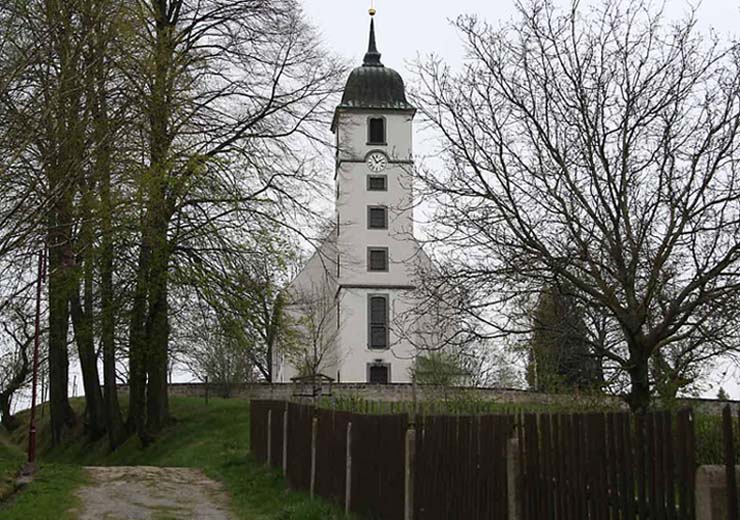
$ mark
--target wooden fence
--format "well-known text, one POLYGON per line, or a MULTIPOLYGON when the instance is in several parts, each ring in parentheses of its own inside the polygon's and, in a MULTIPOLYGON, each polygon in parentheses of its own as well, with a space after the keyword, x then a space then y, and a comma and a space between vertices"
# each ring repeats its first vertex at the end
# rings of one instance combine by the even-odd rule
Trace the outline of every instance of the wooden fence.
MULTIPOLYGON (((451 518, 517 520, 688 520, 694 518, 695 443, 692 411, 686 410, 674 415, 664 411, 637 417, 624 413, 423 416, 410 426, 407 414, 379 415, 342 412, 277 401, 253 401, 251 411, 251 450, 256 459, 283 470, 291 487, 324 497, 365 518, 434 520, 451 518)), ((740 520, 731 509, 729 520, 740 520)), ((726 414, 730 429, 732 436, 732 417, 726 414)), ((726 452, 726 456, 734 461, 735 454, 726 452)))
POLYGON ((512 416, 481 415, 477 416, 429 416, 421 418, 416 430, 416 449, 414 491, 414 518, 424 520, 445 520, 453 518, 506 520, 508 516, 507 499, 507 442, 513 431, 514 421, 512 416))
POLYGON ((251 450, 256 460, 266 463, 277 469, 282 468, 291 487, 322 496, 370 519, 399 520, 404 519, 405 493, 405 438, 408 425, 407 415, 365 415, 327 410, 315 410, 312 406, 276 401, 252 401, 251 414, 251 450), (282 451, 287 452, 283 466, 282 451), (268 442, 267 430, 271 431, 268 442))
POLYGON ((567 520, 577 518, 601 520, 655 519, 688 520, 694 518, 694 479, 695 471, 693 425, 691 411, 678 412, 675 418, 667 412, 653 413, 636 418, 625 413, 562 414, 544 415, 525 414, 523 418, 523 427, 518 431, 522 471, 523 519, 528 520, 542 519, 567 520))

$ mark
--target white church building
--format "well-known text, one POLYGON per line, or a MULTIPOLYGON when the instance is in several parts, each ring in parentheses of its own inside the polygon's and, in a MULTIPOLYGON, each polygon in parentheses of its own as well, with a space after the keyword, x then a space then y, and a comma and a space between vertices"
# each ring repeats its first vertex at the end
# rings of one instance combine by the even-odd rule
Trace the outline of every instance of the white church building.
POLYGON ((429 263, 414 235, 414 194, 413 122, 416 109, 407 102, 403 80, 397 72, 383 65, 376 45, 374 19, 371 18, 369 47, 362 65, 351 71, 340 103, 336 109, 331 129, 336 138, 336 226, 286 290, 286 314, 301 332, 276 351, 273 361, 273 382, 287 382, 299 375, 323 374, 341 382, 403 383, 410 382, 421 334, 418 318, 409 319, 414 307, 414 292, 420 280, 420 269, 428 268, 429 263))

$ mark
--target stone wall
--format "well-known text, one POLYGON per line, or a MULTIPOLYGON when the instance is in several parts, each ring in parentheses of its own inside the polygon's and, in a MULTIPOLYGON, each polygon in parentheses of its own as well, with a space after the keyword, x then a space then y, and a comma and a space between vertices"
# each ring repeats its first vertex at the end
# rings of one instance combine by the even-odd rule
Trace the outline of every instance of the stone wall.
MULTIPOLYGON (((542 394, 522 390, 510 389, 457 387, 451 388, 442 388, 435 386, 417 385, 417 399, 422 400, 437 400, 463 398, 495 402, 503 404, 518 405, 532 404, 545 406, 549 404, 559 405, 591 407, 601 405, 623 409, 627 409, 623 400, 619 397, 605 396, 542 394)), ((357 383, 340 383, 332 385, 332 395, 338 397, 357 397, 369 400, 386 401, 412 401, 412 384, 399 384, 381 385, 357 383)), ((229 396, 234 398, 272 400, 287 400, 293 397, 296 387, 290 383, 255 383, 233 385, 230 389, 229 396)), ((723 401, 708 399, 681 399, 679 405, 692 408, 699 413, 719 415, 724 405, 730 403, 735 415, 740 409, 740 401, 723 401)), ((176 383, 169 386, 170 395, 178 396, 205 397, 206 389, 204 383, 176 383)), ((218 396, 223 391, 215 385, 209 385, 209 395, 218 396)), ((118 388, 125 393, 128 389, 127 385, 122 385, 118 388)))
MULTIPOLYGON (((696 520, 726 520, 728 517, 727 482, 726 475, 727 467, 719 465, 708 465, 698 467, 696 478, 695 492, 696 508, 696 520)), ((735 466, 737 482, 740 482, 740 466, 735 466)))

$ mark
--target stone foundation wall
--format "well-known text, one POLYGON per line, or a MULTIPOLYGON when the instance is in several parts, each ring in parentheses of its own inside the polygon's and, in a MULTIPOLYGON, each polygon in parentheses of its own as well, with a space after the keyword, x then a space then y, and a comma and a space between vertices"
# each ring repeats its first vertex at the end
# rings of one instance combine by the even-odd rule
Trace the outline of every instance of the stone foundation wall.
MULTIPOLYGON (((449 388, 442 388, 435 386, 417 385, 417 396, 418 400, 438 400, 460 398, 497 402, 502 404, 521 405, 527 404, 546 405, 550 404, 559 405, 592 407, 603 405, 627 410, 626 403, 619 397, 605 396, 543 394, 521 390, 511 389, 457 387, 449 388)), ((332 386, 332 395, 338 397, 356 397, 369 400, 386 401, 412 401, 412 384, 399 384, 381 385, 357 383, 339 383, 332 386)), ((232 385, 229 390, 229 396, 235 398, 269 400, 285 400, 293 398, 295 387, 292 383, 254 383, 232 385)), ((721 415, 721 409, 729 402, 709 399, 681 399, 679 405, 692 408, 698 413, 721 415)), ((206 389, 204 383, 174 383, 169 386, 170 395, 196 397, 205 397, 206 389)), ((208 394, 215 397, 225 392, 216 385, 210 384, 208 394)), ((735 414, 740 410, 740 401, 729 401, 735 414)), ((128 391, 127 385, 122 385, 118 388, 124 392, 128 391)))
MULTIPOLYGON (((697 471, 695 488, 696 512, 696 520, 726 520, 728 517, 728 495, 726 473, 727 470, 725 466, 717 465, 709 465, 705 466, 700 466, 697 471)), ((737 482, 740 482, 740 466, 736 466, 735 470, 737 482)))

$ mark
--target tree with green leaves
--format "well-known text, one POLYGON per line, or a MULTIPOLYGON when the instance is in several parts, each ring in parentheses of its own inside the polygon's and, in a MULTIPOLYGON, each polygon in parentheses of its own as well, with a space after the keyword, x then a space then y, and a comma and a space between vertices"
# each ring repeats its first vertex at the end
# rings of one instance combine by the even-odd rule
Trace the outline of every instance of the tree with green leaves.
MULTIPOLYGON (((249 352, 269 377, 269 355, 278 329, 281 303, 270 279, 261 278, 250 250, 257 234, 300 230, 313 215, 305 210, 312 195, 321 191, 316 149, 325 145, 315 128, 331 120, 322 102, 338 91, 344 67, 325 53, 295 0, 233 2, 181 0, 31 0, 0 5, 0 24, 9 29, 0 36, 0 102, 0 146, 4 152, 0 180, 5 197, 0 207, 0 270, 8 257, 47 247, 49 254, 48 306, 50 391, 53 443, 58 443, 77 419, 67 399, 71 344, 77 348, 86 400, 85 427, 92 438, 107 431, 112 448, 133 431, 148 444, 168 420, 167 379, 174 349, 170 339, 178 323, 175 311, 191 301, 225 296, 243 289, 271 314, 260 325, 266 334, 249 352), (129 415, 124 425, 115 387, 122 374, 129 378, 129 415), (98 373, 101 351, 103 388, 98 373)), ((237 331, 235 318, 220 321, 228 331, 237 331)))
POLYGON ((417 384, 441 386, 446 387, 466 385, 472 376, 471 372, 465 369, 465 365, 464 361, 454 354, 446 351, 429 351, 431 352, 422 353, 416 358, 415 363, 412 369, 412 378, 417 384))

